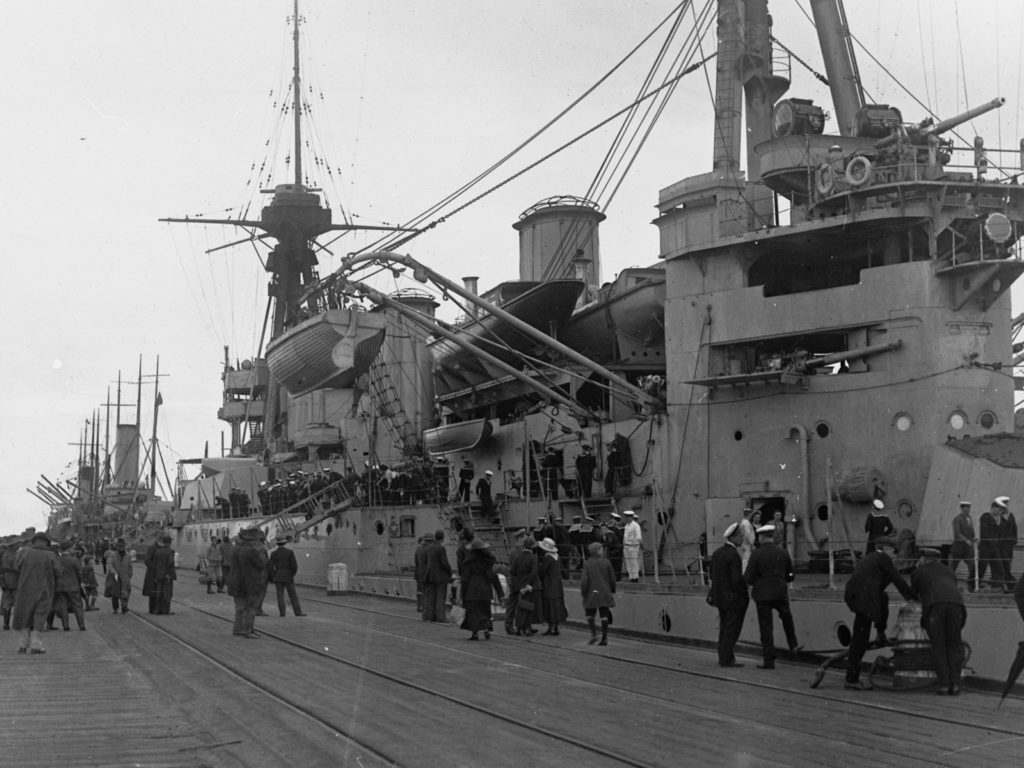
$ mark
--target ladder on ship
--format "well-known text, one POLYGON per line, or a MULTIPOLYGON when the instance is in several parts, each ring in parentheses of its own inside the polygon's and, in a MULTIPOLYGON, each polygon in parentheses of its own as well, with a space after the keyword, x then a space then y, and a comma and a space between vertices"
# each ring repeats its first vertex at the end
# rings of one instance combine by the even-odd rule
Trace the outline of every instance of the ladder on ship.
POLYGON ((371 365, 366 378, 368 394, 375 410, 383 419, 385 426, 392 438, 405 454, 411 453, 418 443, 415 427, 409 419, 404 407, 400 394, 390 374, 382 356, 378 355, 371 365))
POLYGON ((290 535, 294 537, 328 518, 348 509, 353 506, 354 500, 349 493, 344 480, 339 480, 278 512, 262 519, 254 525, 261 528, 276 522, 279 535, 290 535), (297 524, 292 520, 293 516, 303 514, 307 519, 297 524))

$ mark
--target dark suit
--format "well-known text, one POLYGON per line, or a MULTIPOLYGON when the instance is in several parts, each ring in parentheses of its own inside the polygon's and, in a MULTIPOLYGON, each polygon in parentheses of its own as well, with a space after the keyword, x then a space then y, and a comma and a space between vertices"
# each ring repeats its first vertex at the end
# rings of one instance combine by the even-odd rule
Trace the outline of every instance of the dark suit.
POLYGON ((718 660, 720 665, 727 665, 735 662, 734 648, 739 638, 749 603, 748 589, 743 577, 741 556, 736 548, 730 543, 725 543, 712 554, 710 566, 712 603, 719 613, 718 660))
POLYGON ((772 610, 777 611, 782 622, 789 648, 793 650, 798 646, 793 619, 788 600, 788 583, 794 581, 795 575, 789 553, 770 542, 765 542, 751 554, 744 576, 745 581, 752 587, 751 596, 756 604, 763 656, 766 665, 773 665, 776 655, 774 644, 773 621, 772 610))
POLYGON ((237 635, 248 635, 253 632, 254 618, 266 587, 266 560, 256 547, 256 540, 242 539, 237 546, 232 547, 230 567, 227 583, 228 594, 234 598, 235 608, 235 615, 233 633, 237 635))
POLYGON ((444 547, 441 541, 436 540, 431 543, 426 544, 422 553, 423 560, 421 565, 422 571, 417 571, 417 580, 422 582, 424 587, 422 617, 423 621, 445 621, 445 611, 446 587, 452 580, 452 570, 444 547))
POLYGON ((872 624, 877 625, 883 633, 888 617, 888 597, 886 589, 890 583, 895 585, 904 598, 911 599, 910 587, 899 574, 888 554, 876 550, 867 554, 857 565, 846 586, 844 597, 846 604, 855 615, 853 630, 847 662, 846 681, 855 683, 859 678, 860 663, 867 648, 872 624))
POLYGON ((174 563, 175 552, 168 546, 159 546, 154 552, 151 560, 151 564, 147 569, 147 577, 152 569, 151 599, 154 603, 154 614, 169 614, 173 592, 173 583, 176 578, 176 571, 174 563))
POLYGON ((927 630, 931 644, 931 654, 940 687, 961 685, 962 655, 961 631, 966 621, 966 610, 958 588, 954 571, 935 559, 927 559, 917 567, 911 576, 911 590, 922 606, 921 626, 927 630))
POLYGON ((284 545, 279 545, 269 557, 269 566, 272 580, 275 584, 279 613, 282 617, 286 615, 286 605, 283 597, 286 590, 295 615, 301 615, 302 612, 294 583, 294 578, 297 573, 297 561, 294 553, 284 545))

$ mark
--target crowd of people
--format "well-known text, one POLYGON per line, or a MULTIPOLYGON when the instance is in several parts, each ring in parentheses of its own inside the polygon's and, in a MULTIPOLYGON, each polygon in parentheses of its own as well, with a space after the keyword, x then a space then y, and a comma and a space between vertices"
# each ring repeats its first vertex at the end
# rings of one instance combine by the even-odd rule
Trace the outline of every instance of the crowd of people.
MULTIPOLYGON (((516 531, 511 547, 504 585, 490 546, 468 526, 461 530, 454 571, 443 544, 445 531, 421 538, 415 556, 415 572, 417 588, 417 607, 424 622, 445 622, 449 586, 457 575, 459 584, 458 594, 452 596, 453 604, 458 606, 460 628, 470 631, 469 640, 489 639, 493 630, 492 604, 504 600, 504 628, 508 635, 529 636, 539 633, 538 625, 547 624, 543 635, 558 636, 569 614, 565 597, 563 568, 555 540, 547 537, 537 540, 524 529, 516 531)), ((583 566, 580 579, 582 607, 591 632, 591 643, 606 645, 617 580, 612 564, 605 556, 604 545, 595 541, 587 545, 587 559, 583 566), (600 640, 597 633, 597 614, 602 622, 600 640)))

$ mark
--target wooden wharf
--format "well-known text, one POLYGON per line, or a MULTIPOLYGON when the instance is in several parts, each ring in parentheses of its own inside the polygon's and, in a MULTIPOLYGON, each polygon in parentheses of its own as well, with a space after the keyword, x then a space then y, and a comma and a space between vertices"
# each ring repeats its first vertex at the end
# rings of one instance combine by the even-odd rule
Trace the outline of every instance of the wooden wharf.
MULTIPOLYGON (((1024 765, 1024 700, 1013 695, 1002 704, 992 691, 970 689, 958 698, 933 696, 930 692, 844 691, 840 673, 829 676, 817 690, 809 687, 816 664, 782 658, 774 671, 759 670, 757 656, 744 655, 742 668, 719 668, 714 650, 612 634, 606 647, 590 645, 587 631, 568 626, 559 636, 507 637, 499 619, 491 640, 467 643, 468 633, 446 623, 422 623, 409 601, 353 594, 327 597, 321 589, 300 588, 306 617, 278 617, 272 589, 264 607, 272 615, 257 618, 258 640, 231 635, 232 600, 225 594, 207 594, 192 572, 181 570, 172 615, 150 616, 138 588, 132 594, 130 614, 112 614, 108 600, 86 615, 88 629, 43 633, 46 655, 16 654, 16 633, 3 632, 0 766, 27 768, 86 766, 202 767, 437 766, 594 766, 785 766, 789 768, 832 766, 1009 768, 1024 765)), ((576 594, 569 591, 570 614, 582 618, 576 594)))

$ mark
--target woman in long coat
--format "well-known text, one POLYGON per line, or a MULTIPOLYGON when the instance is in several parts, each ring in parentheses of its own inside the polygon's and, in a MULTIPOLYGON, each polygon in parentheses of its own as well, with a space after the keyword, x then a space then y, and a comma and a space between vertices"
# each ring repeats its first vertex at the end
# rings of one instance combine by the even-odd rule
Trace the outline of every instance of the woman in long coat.
POLYGON ((537 571, 537 563, 534 551, 537 542, 531 537, 526 537, 523 542, 523 550, 515 557, 510 566, 509 587, 510 593, 516 593, 518 597, 516 604, 515 627, 517 635, 528 635, 537 632, 531 625, 540 621, 541 601, 540 584, 537 571), (529 608, 524 608, 524 603, 530 604, 529 608))
POLYGON ((561 569, 557 553, 557 546, 551 538, 545 538, 538 545, 542 553, 538 563, 538 575, 543 596, 543 613, 548 626, 545 635, 559 635, 558 625, 567 618, 567 611, 565 603, 561 569))
POLYGON ((483 630, 485 639, 489 639, 493 627, 491 613, 492 593, 496 594, 500 600, 503 596, 503 591, 497 575, 494 571, 495 559, 487 544, 478 538, 474 538, 466 548, 460 572, 462 591, 462 603, 466 613, 461 628, 471 631, 470 640, 479 640, 478 633, 483 630))
POLYGON ((113 549, 107 552, 107 574, 105 584, 104 595, 111 599, 114 614, 120 608, 123 614, 128 612, 128 601, 131 590, 131 580, 133 571, 131 557, 126 551, 126 545, 123 538, 117 538, 113 549))
POLYGON ((31 545, 20 548, 15 559, 15 569, 19 572, 12 614, 12 629, 23 632, 18 648, 18 653, 26 653, 31 645, 31 652, 37 654, 44 653, 39 635, 55 597, 56 585, 62 570, 57 557, 51 552, 49 538, 43 533, 38 533, 31 539, 31 545))

